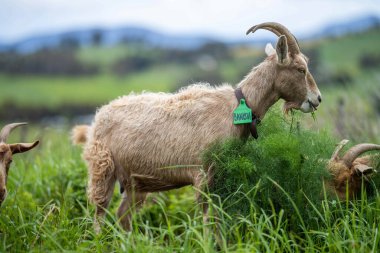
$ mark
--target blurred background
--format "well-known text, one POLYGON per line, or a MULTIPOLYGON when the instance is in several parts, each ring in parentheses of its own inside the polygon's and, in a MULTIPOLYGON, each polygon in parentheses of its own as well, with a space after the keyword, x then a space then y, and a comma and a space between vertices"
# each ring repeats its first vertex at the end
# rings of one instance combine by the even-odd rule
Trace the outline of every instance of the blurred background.
POLYGON ((78 123, 89 123, 96 109, 110 100, 133 91, 138 92, 143 90, 173 92, 183 86, 202 81, 216 85, 227 82, 235 85, 257 64, 265 59, 264 48, 267 42, 276 43, 276 36, 268 31, 259 31, 253 35, 245 36, 246 30, 253 25, 268 21, 274 21, 284 24, 293 32, 300 42, 302 52, 310 58, 309 66, 325 99, 316 113, 316 122, 309 116, 303 116, 306 126, 315 130, 326 129, 333 132, 338 138, 347 138, 357 141, 380 142, 380 1, 342 1, 338 0, 324 1, 279 0, 259 1, 236 0, 232 2, 193 0, 176 1, 172 0, 109 1, 87 0, 76 1, 52 0, 0 0, 0 124, 21 121, 27 121, 45 126, 68 126, 78 123))

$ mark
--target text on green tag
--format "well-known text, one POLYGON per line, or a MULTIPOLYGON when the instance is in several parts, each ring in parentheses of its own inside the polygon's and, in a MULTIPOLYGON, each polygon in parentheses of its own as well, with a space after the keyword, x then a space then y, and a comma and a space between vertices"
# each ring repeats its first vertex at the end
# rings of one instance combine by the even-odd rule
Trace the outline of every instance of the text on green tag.
POLYGON ((239 106, 234 110, 233 115, 233 122, 235 125, 238 124, 242 124, 251 123, 252 121, 252 112, 250 108, 246 105, 245 100, 246 99, 241 99, 240 102, 239 106))

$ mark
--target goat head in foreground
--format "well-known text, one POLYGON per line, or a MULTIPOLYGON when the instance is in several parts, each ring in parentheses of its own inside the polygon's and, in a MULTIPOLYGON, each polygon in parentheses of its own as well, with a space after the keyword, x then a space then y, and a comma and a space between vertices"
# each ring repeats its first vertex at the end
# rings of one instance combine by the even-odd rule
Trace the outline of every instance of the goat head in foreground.
POLYGON ((370 177, 374 171, 373 167, 374 157, 369 155, 361 157, 358 157, 367 151, 380 150, 380 145, 364 143, 356 145, 348 150, 342 158, 339 157, 339 153, 344 146, 348 143, 348 140, 342 140, 338 145, 328 163, 328 170, 333 177, 333 181, 329 183, 329 187, 335 190, 337 196, 341 199, 345 199, 347 195, 352 198, 360 194, 362 185, 366 186, 370 177))
POLYGON ((284 111, 287 112, 292 109, 300 110, 305 113, 312 112, 316 110, 322 100, 321 94, 312 75, 311 74, 308 69, 308 63, 309 59, 301 52, 296 38, 294 36, 287 28, 280 24, 272 22, 267 22, 251 27, 246 34, 253 33, 259 29, 264 29, 270 31, 279 36, 279 38, 275 50, 271 44, 267 44, 265 51, 269 59, 277 61, 276 76, 273 85, 274 85, 273 90, 277 91, 280 97, 285 100, 284 111))
POLYGON ((12 162, 12 154, 22 153, 32 149, 38 145, 39 141, 32 143, 21 143, 9 144, 5 143, 11 131, 17 127, 22 125, 26 125, 28 123, 15 123, 4 126, 0 133, 0 206, 6 197, 7 193, 6 187, 7 179, 9 168, 12 162))

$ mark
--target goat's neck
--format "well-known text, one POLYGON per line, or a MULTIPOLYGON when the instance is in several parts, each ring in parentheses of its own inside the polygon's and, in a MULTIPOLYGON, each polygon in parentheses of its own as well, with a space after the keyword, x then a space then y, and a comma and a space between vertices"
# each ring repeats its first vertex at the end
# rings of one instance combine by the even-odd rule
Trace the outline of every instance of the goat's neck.
POLYGON ((268 110, 279 98, 278 92, 275 89, 274 84, 276 76, 276 65, 269 61, 265 61, 259 65, 252 70, 238 85, 238 87, 241 87, 243 93, 247 101, 246 102, 255 114, 261 119, 263 118, 268 110))

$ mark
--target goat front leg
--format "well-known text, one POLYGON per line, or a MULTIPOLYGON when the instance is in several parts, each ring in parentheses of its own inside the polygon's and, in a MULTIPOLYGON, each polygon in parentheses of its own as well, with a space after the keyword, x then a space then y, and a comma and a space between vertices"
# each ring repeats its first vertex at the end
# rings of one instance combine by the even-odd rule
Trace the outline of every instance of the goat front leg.
POLYGON ((207 171, 201 170, 203 171, 199 171, 194 174, 194 181, 193 185, 196 190, 196 198, 197 202, 201 205, 203 216, 203 221, 206 225, 207 224, 209 220, 209 206, 207 198, 204 194, 208 191, 208 189, 212 182, 211 179, 212 179, 213 167, 212 165, 208 166, 208 167, 207 171))
MULTIPOLYGON (((194 178, 194 182, 193 186, 197 189, 196 198, 199 204, 201 205, 203 217, 203 221, 204 225, 208 225, 209 221, 209 208, 208 197, 204 195, 207 194, 208 190, 212 185, 213 181, 212 181, 214 174, 213 164, 206 167, 208 171, 202 171, 195 174, 194 178)), ((218 247, 221 247, 223 244, 221 231, 217 229, 214 230, 208 226, 206 226, 205 231, 205 236, 208 238, 214 238, 218 247)), ((215 217, 216 215, 214 212, 213 216, 215 217)))
POLYGON ((119 218, 120 223, 122 227, 125 231, 129 231, 132 230, 132 214, 133 212, 137 212, 142 206, 143 205, 147 195, 147 193, 128 191, 124 191, 122 197, 122 201, 118 209, 117 214, 119 218))

